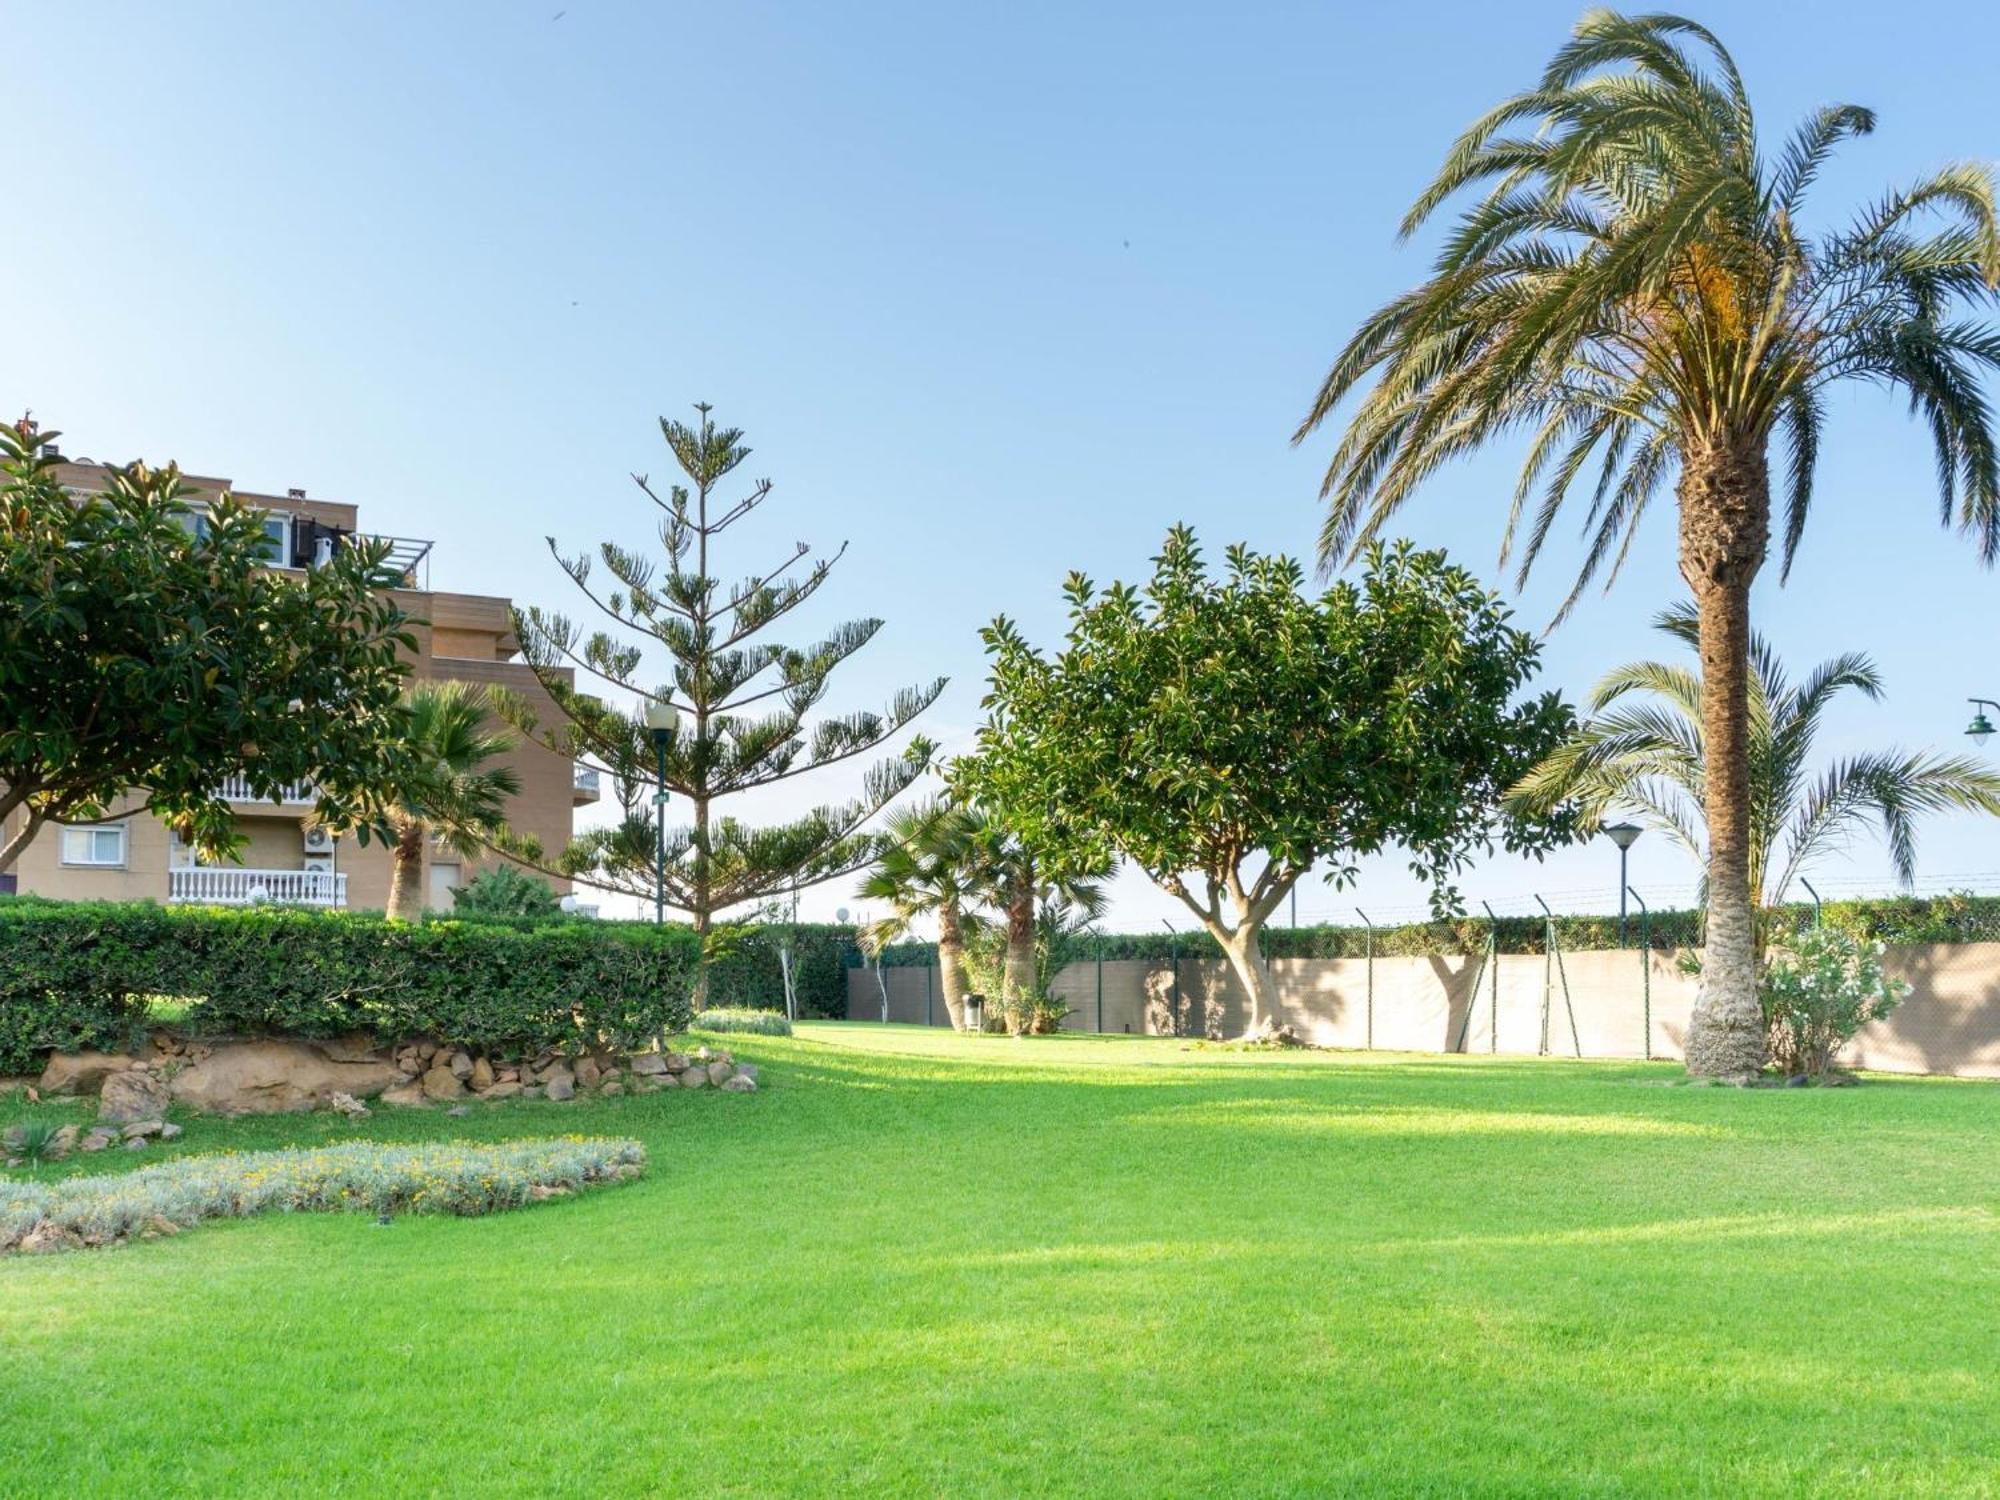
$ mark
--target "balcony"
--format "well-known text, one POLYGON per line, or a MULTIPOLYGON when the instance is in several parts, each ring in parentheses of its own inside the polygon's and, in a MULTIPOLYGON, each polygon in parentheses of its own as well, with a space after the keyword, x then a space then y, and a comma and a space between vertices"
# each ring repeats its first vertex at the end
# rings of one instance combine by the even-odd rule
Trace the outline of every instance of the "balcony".
POLYGON ((596 803, 601 796, 599 769, 579 764, 574 768, 573 789, 573 807, 596 803))
MULTIPOLYGON (((225 777, 221 786, 221 793, 226 801, 269 804, 270 799, 258 796, 252 788, 247 777, 239 774, 225 777)), ((311 783, 295 783, 279 788, 279 800, 283 805, 298 806, 310 806, 317 801, 317 792, 311 783)))
POLYGON ((168 902, 229 906, 269 904, 345 907, 347 876, 343 873, 294 869, 286 870, 196 866, 169 869, 168 902))

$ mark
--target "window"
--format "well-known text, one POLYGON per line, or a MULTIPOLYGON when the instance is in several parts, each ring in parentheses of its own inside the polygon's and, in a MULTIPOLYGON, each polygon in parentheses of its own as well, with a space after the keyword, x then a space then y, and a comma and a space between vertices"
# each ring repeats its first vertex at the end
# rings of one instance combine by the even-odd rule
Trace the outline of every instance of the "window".
MULTIPOLYGON (((268 514, 263 517, 262 524, 266 539, 262 551, 262 560, 271 566, 288 567, 292 565, 291 544, 292 517, 268 514)), ((198 540, 206 540, 210 532, 209 520, 205 511, 183 509, 177 518, 181 527, 198 540)))
POLYGON ((124 824, 66 827, 61 832, 60 858, 63 865, 121 867, 126 863, 127 828, 124 824))

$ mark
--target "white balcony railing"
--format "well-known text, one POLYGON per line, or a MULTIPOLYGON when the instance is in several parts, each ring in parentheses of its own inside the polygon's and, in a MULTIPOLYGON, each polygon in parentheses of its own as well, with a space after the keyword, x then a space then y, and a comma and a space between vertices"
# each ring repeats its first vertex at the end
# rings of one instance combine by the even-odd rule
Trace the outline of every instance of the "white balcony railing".
POLYGON ((574 769, 573 780, 573 790, 577 801, 585 802, 598 800, 600 793, 600 772, 596 768, 578 764, 574 769))
POLYGON ((337 872, 196 866, 169 869, 169 902, 221 905, 287 904, 345 908, 347 875, 337 872))
MULTIPOLYGON (((260 797, 252 788, 247 777, 237 774, 224 777, 221 788, 223 797, 227 800, 241 802, 269 802, 268 798, 260 797)), ((279 800, 286 805, 310 805, 316 802, 317 794, 311 783, 295 783, 280 787, 279 800)))

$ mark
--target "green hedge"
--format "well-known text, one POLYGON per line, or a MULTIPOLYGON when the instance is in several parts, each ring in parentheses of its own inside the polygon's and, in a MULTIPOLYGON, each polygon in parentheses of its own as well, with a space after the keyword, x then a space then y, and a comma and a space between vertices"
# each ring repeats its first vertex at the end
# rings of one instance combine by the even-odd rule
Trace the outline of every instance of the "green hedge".
MULTIPOLYGON (((1871 898, 1825 903, 1821 920, 1864 937, 1888 943, 1913 944, 2000 941, 2000 898, 1955 893, 1943 896, 1871 898)), ((1373 951, 1379 956, 1459 955, 1481 951, 1494 930, 1501 953, 1538 955, 1546 950, 1548 929, 1543 917, 1504 917, 1492 925, 1484 917, 1377 926, 1373 951)), ((1128 959, 1165 963, 1175 952, 1186 959, 1221 959, 1221 950, 1204 932, 1188 931, 1176 935, 1162 932, 1086 934, 1067 939, 1057 963, 1128 959)), ((1271 958, 1360 958, 1368 952, 1368 930, 1356 924, 1301 927, 1270 926, 1264 931, 1264 953, 1271 958)), ((1628 914, 1625 946, 1637 946, 1644 931, 1655 948, 1695 948, 1701 941, 1703 912, 1691 909, 1657 910, 1646 919, 1635 909, 1628 914)), ((1557 915, 1553 921, 1559 947, 1566 952, 1615 949, 1621 946, 1616 915, 1557 915)), ((884 965, 935 963, 935 945, 906 942, 884 951, 884 965)), ((1774 930, 1809 925, 1815 916, 1811 903, 1794 903, 1770 913, 1774 930)))
POLYGON ((378 916, 287 908, 227 909, 159 906, 148 903, 61 903, 25 898, 0 898, 0 1073, 30 1070, 47 1050, 123 1046, 147 1023, 152 996, 177 997, 188 1004, 181 1026, 195 1034, 278 1033, 316 1038, 365 1031, 385 1041, 413 1035, 504 1054, 575 1048, 600 1040, 623 1048, 687 1027, 699 945, 686 928, 580 922, 531 926, 445 921, 395 926, 378 916))

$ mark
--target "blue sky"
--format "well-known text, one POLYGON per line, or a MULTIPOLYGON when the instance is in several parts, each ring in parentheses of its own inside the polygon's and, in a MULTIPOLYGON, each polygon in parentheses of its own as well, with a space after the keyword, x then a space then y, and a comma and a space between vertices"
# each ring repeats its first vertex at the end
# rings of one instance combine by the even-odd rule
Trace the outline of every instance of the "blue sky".
MULTIPOLYGON (((1452 136, 1484 106, 1529 82, 1579 13, 1576 5, 632 5, 580 0, 416 6, 13 3, 0 129, 16 172, 0 259, 0 411, 31 407, 90 457, 149 459, 359 503, 370 527, 438 539, 433 583, 563 607, 571 600, 541 541, 645 537, 628 473, 668 468, 653 420, 703 398, 748 432, 776 495, 727 565, 748 572, 796 539, 851 547, 818 619, 877 612, 888 625, 835 683, 835 706, 877 702, 899 683, 950 673, 931 733, 955 743, 976 723, 983 668, 975 632, 998 609, 1053 641, 1064 572, 1137 576, 1169 523, 1189 520, 1209 543, 1309 552, 1327 441, 1287 444, 1324 365, 1359 318, 1423 273, 1424 246, 1398 246, 1392 227, 1452 136)), ((1826 755, 1892 743, 1960 748, 1968 693, 2000 697, 1992 624, 1996 579, 1937 520, 1929 454, 1898 404, 1867 390, 1842 401, 1823 459, 1817 514, 1792 585, 1759 584, 1758 623, 1797 664, 1865 648, 1888 677, 1886 704, 1849 703, 1830 725, 1826 755)), ((1741 63, 1769 135, 1828 100, 1874 106, 1881 126, 1826 173, 1815 200, 1828 220, 1922 169, 2000 152, 1990 90, 2000 19, 1987 5, 1820 5, 1808 35, 1794 6, 1701 6, 1741 63)), ((1545 679, 1576 697, 1609 666, 1654 649, 1647 620, 1681 590, 1664 506, 1613 594, 1593 597, 1547 642, 1545 679)), ((1405 513, 1405 530, 1492 578, 1510 457, 1499 452, 1447 471, 1405 513)), ((1515 911, 1538 889, 1573 907, 1610 899, 1616 859, 1602 843, 1537 865, 1482 864, 1463 889, 1515 911)), ((1926 880, 2000 885, 1999 826, 1964 819, 1925 829, 1926 880)), ((1421 896, 1393 859, 1369 862, 1357 893, 1305 888, 1301 916, 1410 909, 1421 896)), ((1655 836, 1633 851, 1634 883, 1660 897, 1686 896, 1694 876, 1655 836)), ((1567 585, 1575 548, 1557 542, 1518 609, 1538 629, 1567 585)), ((1886 863, 1872 841, 1824 872, 1826 890, 1886 886, 1886 863)), ((1179 909, 1134 877, 1117 885, 1119 924, 1147 926, 1179 909)))

